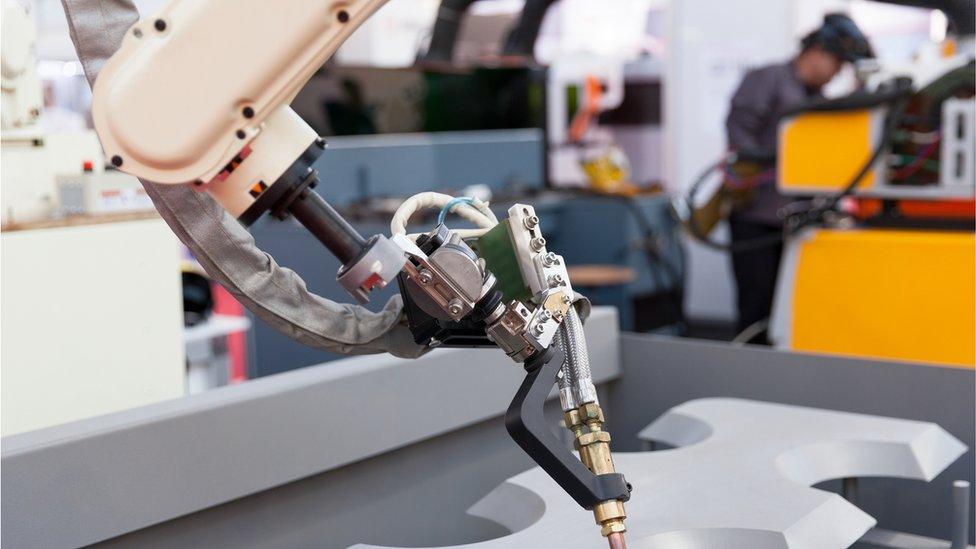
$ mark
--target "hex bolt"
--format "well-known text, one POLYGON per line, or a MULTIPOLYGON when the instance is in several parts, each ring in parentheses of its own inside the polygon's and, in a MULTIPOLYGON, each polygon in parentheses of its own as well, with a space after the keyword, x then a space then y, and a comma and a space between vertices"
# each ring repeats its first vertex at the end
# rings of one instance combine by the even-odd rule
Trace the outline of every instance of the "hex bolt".
POLYGON ((421 269, 418 275, 418 278, 420 283, 425 285, 430 283, 433 279, 433 275, 430 270, 425 269, 421 269))
POLYGON ((532 239, 531 244, 532 249, 537 252, 541 250, 546 244, 546 239, 540 236, 532 239))
POLYGON ((463 304, 459 298, 453 298, 448 304, 448 310, 452 315, 456 315, 460 314, 463 309, 463 304))
POLYGON ((538 226, 539 222, 539 218, 535 215, 524 218, 523 223, 526 229, 530 230, 538 226))

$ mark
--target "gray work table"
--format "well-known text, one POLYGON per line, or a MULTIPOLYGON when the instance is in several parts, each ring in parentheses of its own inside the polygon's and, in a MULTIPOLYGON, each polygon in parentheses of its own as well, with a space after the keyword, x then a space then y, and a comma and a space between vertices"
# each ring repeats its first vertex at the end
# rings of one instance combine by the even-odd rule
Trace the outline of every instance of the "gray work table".
MULTIPOLYGON (((500 418, 522 376, 519 367, 492 351, 445 350, 412 362, 377 356, 335 362, 219 389, 194 397, 3 440, 2 541, 13 547, 71 546, 104 539, 100 547, 346 547, 358 543, 391 546, 448 546, 504 538, 510 532, 497 522, 464 512, 509 479, 532 468, 533 464, 509 438, 500 418)), ((973 449, 976 376, 974 370, 779 351, 688 340, 617 333, 614 311, 598 310, 587 326, 592 361, 616 452, 642 450, 638 433, 662 414, 686 401, 709 397, 734 397, 936 423, 973 449)), ((945 539, 949 531, 949 484, 958 478, 974 482, 971 449, 930 482, 861 477, 857 489, 857 506, 878 520, 878 527, 945 539)), ((596 535, 587 513, 572 508, 572 520, 585 523, 588 535, 596 535)), ((644 481, 634 490, 653 495, 655 482, 644 481)), ((828 481, 814 487, 836 491, 840 482, 828 481)), ((552 419, 558 419, 558 404, 550 401, 552 419)))
MULTIPOLYGON (((2 438, 2 542, 12 547, 66 547, 98 542, 330 470, 494 418, 498 422, 524 376, 522 368, 495 349, 441 349, 414 361, 382 355, 357 357, 267 377, 166 402, 14 436, 2 438)), ((595 381, 603 384, 620 372, 616 310, 596 307, 586 326, 595 381)))

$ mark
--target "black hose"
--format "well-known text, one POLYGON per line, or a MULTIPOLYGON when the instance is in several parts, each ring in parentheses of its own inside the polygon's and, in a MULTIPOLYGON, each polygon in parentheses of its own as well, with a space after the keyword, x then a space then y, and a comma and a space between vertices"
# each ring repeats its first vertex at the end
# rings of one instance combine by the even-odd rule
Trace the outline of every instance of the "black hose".
POLYGON ((421 56, 421 61, 447 63, 451 62, 465 12, 476 0, 442 0, 439 6, 437 16, 433 28, 433 32, 427 52, 421 56))
POLYGON ((869 157, 850 181, 841 191, 821 201, 792 203, 783 209, 787 214, 784 232, 737 242, 723 243, 712 240, 703 232, 694 215, 694 198, 701 186, 715 170, 724 169, 728 157, 704 170, 693 183, 685 199, 689 211, 688 224, 689 231, 696 240, 710 248, 734 253, 754 250, 777 245, 802 228, 822 220, 827 212, 836 211, 839 203, 842 199, 852 194, 883 153, 891 143, 897 126, 900 122, 907 102, 909 90, 905 89, 901 93, 891 96, 894 104, 887 118, 881 139, 869 157), (795 212, 790 212, 791 207, 803 204, 802 208, 795 212))
POLYGON ((546 13, 555 0, 527 0, 517 22, 507 36, 503 50, 504 55, 518 55, 531 57, 534 52, 534 47, 543 21, 546 13))
POLYGON ((891 144, 897 127, 901 120, 902 114, 907 104, 907 98, 903 96, 896 100, 886 121, 881 140, 869 158, 848 185, 840 192, 829 197, 824 207, 819 210, 821 214, 830 211, 835 211, 840 200, 852 194, 860 183, 880 157, 886 148, 891 144))
POLYGON ((655 230, 651 221, 634 198, 630 196, 610 194, 590 191, 582 189, 564 190, 568 194, 582 196, 604 198, 618 201, 624 204, 637 223, 641 238, 640 245, 648 265, 649 273, 656 288, 670 295, 673 309, 679 323, 683 323, 685 319, 683 306, 685 289, 684 283, 686 278, 682 274, 684 267, 684 250, 679 240, 676 244, 680 266, 676 267, 659 253, 654 244, 655 230), (661 270, 665 276, 664 282, 657 276, 661 270), (668 292, 668 286, 673 286, 674 291, 668 292))
POLYGON ((712 173, 720 169, 724 170, 729 158, 725 157, 722 161, 710 166, 698 176, 687 193, 685 201, 689 211, 687 225, 690 233, 698 242, 709 248, 720 251, 726 251, 734 253, 757 250, 780 244, 784 239, 784 234, 776 234, 759 237, 738 242, 722 243, 710 239, 700 226, 694 214, 694 198, 703 184, 712 173))

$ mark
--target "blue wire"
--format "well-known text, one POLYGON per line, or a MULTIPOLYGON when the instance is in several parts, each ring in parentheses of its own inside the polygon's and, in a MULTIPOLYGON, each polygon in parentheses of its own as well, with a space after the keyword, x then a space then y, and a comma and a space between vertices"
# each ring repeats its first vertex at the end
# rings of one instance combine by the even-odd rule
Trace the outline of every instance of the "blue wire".
POLYGON ((441 210, 438 216, 438 224, 443 224, 447 215, 453 207, 461 203, 472 204, 475 200, 471 197, 455 197, 446 203, 441 210))

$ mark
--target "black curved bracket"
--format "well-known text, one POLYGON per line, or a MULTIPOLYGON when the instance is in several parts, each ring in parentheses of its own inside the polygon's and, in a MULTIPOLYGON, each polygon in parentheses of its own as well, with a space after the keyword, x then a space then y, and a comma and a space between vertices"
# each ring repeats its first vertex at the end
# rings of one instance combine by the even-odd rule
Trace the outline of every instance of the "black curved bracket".
POLYGON ((556 352, 549 353, 534 364, 526 363, 528 373, 507 411, 505 417, 506 428, 510 435, 521 448, 583 508, 590 510, 598 503, 609 500, 627 501, 630 497, 630 487, 621 473, 595 475, 553 435, 544 416, 544 407, 564 359, 563 352, 551 348, 556 352))

